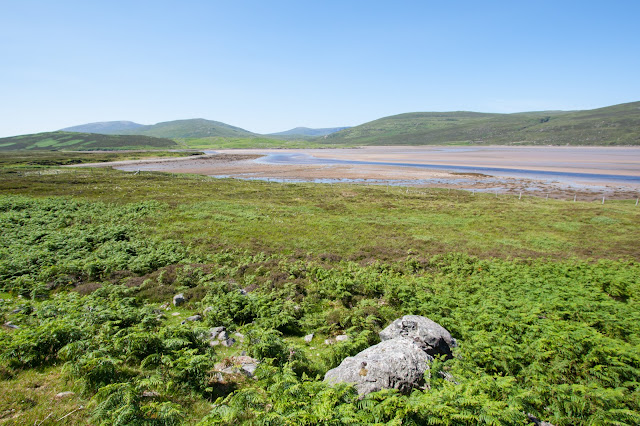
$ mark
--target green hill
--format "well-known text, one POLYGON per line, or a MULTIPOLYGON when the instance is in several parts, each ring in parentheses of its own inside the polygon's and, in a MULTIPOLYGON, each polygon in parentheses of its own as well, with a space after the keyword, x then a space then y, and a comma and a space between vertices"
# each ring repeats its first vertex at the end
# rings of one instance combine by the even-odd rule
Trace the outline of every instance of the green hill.
POLYGON ((193 138, 216 137, 245 137, 256 136, 256 134, 243 129, 220 122, 202 119, 187 119, 157 123, 153 125, 143 126, 135 129, 118 132, 121 134, 128 134, 143 135, 164 138, 193 138))
POLYGON ((91 133, 110 134, 119 134, 139 128, 144 126, 144 125, 129 121, 110 121, 106 122, 96 122, 60 129, 60 131, 71 132, 91 133))
POLYGON ((511 114, 495 114, 468 112, 450 112, 408 113, 383 118, 331 134, 324 138, 324 142, 333 144, 386 145, 417 145, 463 143, 502 144, 563 145, 640 145, 640 101, 591 110, 566 112, 558 111, 548 111, 511 114))
POLYGON ((173 140, 139 135, 109 135, 90 133, 85 133, 65 132, 59 131, 17 136, 5 138, 0 138, 0 151, 25 150, 110 150, 139 149, 180 148, 173 140))

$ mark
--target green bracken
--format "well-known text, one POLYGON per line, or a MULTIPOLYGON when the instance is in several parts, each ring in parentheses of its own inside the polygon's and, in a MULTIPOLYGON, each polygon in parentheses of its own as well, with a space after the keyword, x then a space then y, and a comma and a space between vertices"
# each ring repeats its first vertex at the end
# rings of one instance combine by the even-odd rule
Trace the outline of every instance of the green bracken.
MULTIPOLYGON (((638 384, 640 377, 640 252, 638 248, 640 210, 630 200, 600 204, 474 194, 459 191, 417 190, 341 185, 286 184, 215 179, 199 176, 31 165, 4 157, 0 174, 0 321, 0 369, 0 419, 18 424, 210 424, 383 424, 502 425, 527 424, 527 413, 557 425, 609 424, 631 425, 640 423, 638 384), (425 377, 428 388, 405 395, 389 389, 360 398, 350 385, 329 386, 322 382, 324 372, 377 341, 377 333, 394 319, 407 314, 425 315, 446 327, 459 342, 452 359, 437 359, 425 377), (242 352, 261 360, 253 380, 242 374, 219 374, 220 365, 232 365, 242 352), (232 347, 210 346, 209 328, 223 325, 237 341, 232 347), (323 339, 346 333, 351 339, 332 345, 323 344, 323 339), (188 302, 177 308, 170 303, 175 293, 183 293, 188 302), (303 342, 302 335, 316 333, 312 343, 303 342), (192 314, 201 314, 203 321, 185 321, 192 314), (72 390, 73 396, 55 397, 60 392, 72 390), (444 380, 439 372, 446 372, 456 383, 444 380)), ((100 154, 78 154, 84 163, 100 154)))

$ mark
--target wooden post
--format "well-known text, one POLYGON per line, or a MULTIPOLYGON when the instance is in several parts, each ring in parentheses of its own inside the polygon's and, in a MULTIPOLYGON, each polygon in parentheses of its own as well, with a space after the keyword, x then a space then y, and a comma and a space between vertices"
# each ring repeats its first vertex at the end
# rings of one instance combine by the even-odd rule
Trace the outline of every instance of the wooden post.
POLYGON ((519 201, 521 199, 522 193, 521 191, 519 194, 519 201))
POLYGON ((603 196, 602 200, 602 204, 606 203, 605 202, 605 197, 603 196))
POLYGON ((574 200, 572 201, 576 202, 577 194, 574 194, 574 200))
POLYGON ((638 206, 639 198, 637 198, 635 205, 636 206, 638 206))

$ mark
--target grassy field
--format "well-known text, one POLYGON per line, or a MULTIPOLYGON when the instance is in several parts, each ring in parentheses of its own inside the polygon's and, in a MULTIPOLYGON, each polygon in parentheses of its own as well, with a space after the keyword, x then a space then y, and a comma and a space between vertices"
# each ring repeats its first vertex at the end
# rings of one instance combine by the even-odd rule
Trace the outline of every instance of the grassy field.
MULTIPOLYGON (((557 425, 639 424, 638 383, 640 379, 640 249, 640 209, 632 202, 587 203, 488 195, 456 191, 337 185, 289 184, 214 179, 201 176, 60 167, 60 153, 39 156, 37 165, 29 165, 19 156, 2 158, 0 175, 0 321, 20 328, 0 327, 0 420, 9 424, 285 424, 526 424, 526 412, 557 425), (377 331, 404 314, 426 315, 445 326, 460 343, 452 360, 438 360, 431 368, 454 375, 457 385, 429 376, 429 389, 407 395, 385 390, 360 400, 350 386, 329 387, 322 382, 323 374, 347 357, 378 341, 377 331), (254 381, 241 374, 217 375, 215 363, 232 364, 243 351, 262 361, 254 381), (230 348, 208 346, 207 328, 221 325, 246 337, 230 348), (346 332, 350 341, 325 346, 324 339, 346 332), (184 293, 188 303, 176 309, 169 303, 175 293, 184 293), (181 322, 195 313, 205 316, 202 322, 181 322), (309 345, 301 337, 312 331, 316 336, 309 345)), ((73 161, 92 162, 99 154, 75 154, 73 161)))

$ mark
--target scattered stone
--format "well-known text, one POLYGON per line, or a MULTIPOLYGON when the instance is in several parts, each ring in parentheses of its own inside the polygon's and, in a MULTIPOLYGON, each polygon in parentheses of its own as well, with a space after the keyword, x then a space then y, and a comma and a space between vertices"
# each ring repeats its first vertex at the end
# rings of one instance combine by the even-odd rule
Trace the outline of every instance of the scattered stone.
POLYGON ((349 340, 351 338, 347 335, 339 335, 335 337, 335 341, 337 342, 341 342, 349 340))
POLYGON ((327 372, 324 379, 327 383, 337 383, 341 382, 354 383, 359 394, 363 395, 383 389, 393 388, 405 393, 424 385, 424 374, 433 358, 424 352, 420 346, 408 339, 401 338, 389 339, 362 351, 353 357, 346 357, 339 366, 327 372))
POLYGON ((186 318, 186 321, 192 321, 190 322, 198 321, 202 321, 202 316, 197 314, 196 315, 190 316, 186 318))
POLYGON ((244 296, 245 294, 246 296, 247 292, 245 289, 240 289, 238 290, 240 294, 244 296))
POLYGON ((379 333, 381 340, 384 341, 397 338, 403 338, 414 342, 422 348, 427 353, 433 356, 441 354, 445 355, 449 358, 452 357, 452 348, 457 346, 456 341, 446 329, 437 323, 426 317, 414 315, 407 315, 395 321, 379 333))
POLYGON ((66 392, 61 392, 55 395, 55 399, 62 399, 74 396, 75 394, 74 392, 70 391, 64 391, 66 392))
POLYGON ((212 338, 214 338, 218 336, 221 332, 226 330, 226 327, 222 326, 218 326, 210 329, 210 334, 212 338))
POLYGON ((239 332, 235 332, 234 334, 238 339, 240 342, 244 342, 244 340, 245 336, 241 333, 239 332))
POLYGON ((536 426, 554 426, 553 424, 545 421, 543 421, 534 416, 534 415, 528 413, 525 415, 527 415, 529 422, 534 424, 536 426))
POLYGON ((176 312, 172 313, 172 316, 178 316, 181 314, 179 312, 176 312))
MULTIPOLYGON (((233 356, 235 357, 230 357, 222 362, 214 365, 214 369, 222 373, 229 374, 234 374, 241 373, 249 377, 253 377, 255 371, 259 364, 258 360, 249 356, 233 356)), ((219 381, 221 381, 221 377, 219 381)))
POLYGON ((221 340, 225 340, 229 339, 229 335, 228 335, 227 331, 223 330, 217 335, 217 339, 223 341, 221 340))
POLYGON ((229 338, 225 340, 221 340, 221 344, 226 347, 229 347, 233 346, 236 342, 236 340, 232 338, 229 338))
POLYGON ((336 342, 332 339, 325 339, 324 342, 325 345, 331 345, 335 343, 336 342))
POLYGON ((186 301, 184 294, 180 293, 181 294, 176 294, 173 298, 173 305, 175 306, 179 306, 185 303, 186 301))
POLYGON ((162 309, 166 309, 165 310, 170 307, 170 304, 167 302, 166 302, 159 306, 161 307, 158 308, 162 309))
POLYGON ((143 391, 142 396, 143 397, 150 398, 154 397, 158 397, 159 395, 159 393, 154 391, 143 391))
POLYGON ((209 313, 213 311, 213 307, 209 306, 207 307, 203 310, 203 315, 205 316, 209 313))
POLYGON ((12 329, 19 329, 20 327, 14 324, 10 321, 5 323, 4 322, 4 326, 12 329))
POLYGON ((216 340, 211 340, 209 343, 209 345, 213 347, 216 346, 220 345, 220 341, 216 340))
POLYGON ((304 335, 304 340, 306 343, 310 343, 313 339, 314 338, 314 334, 312 333, 310 334, 309 334, 305 336, 304 335))

